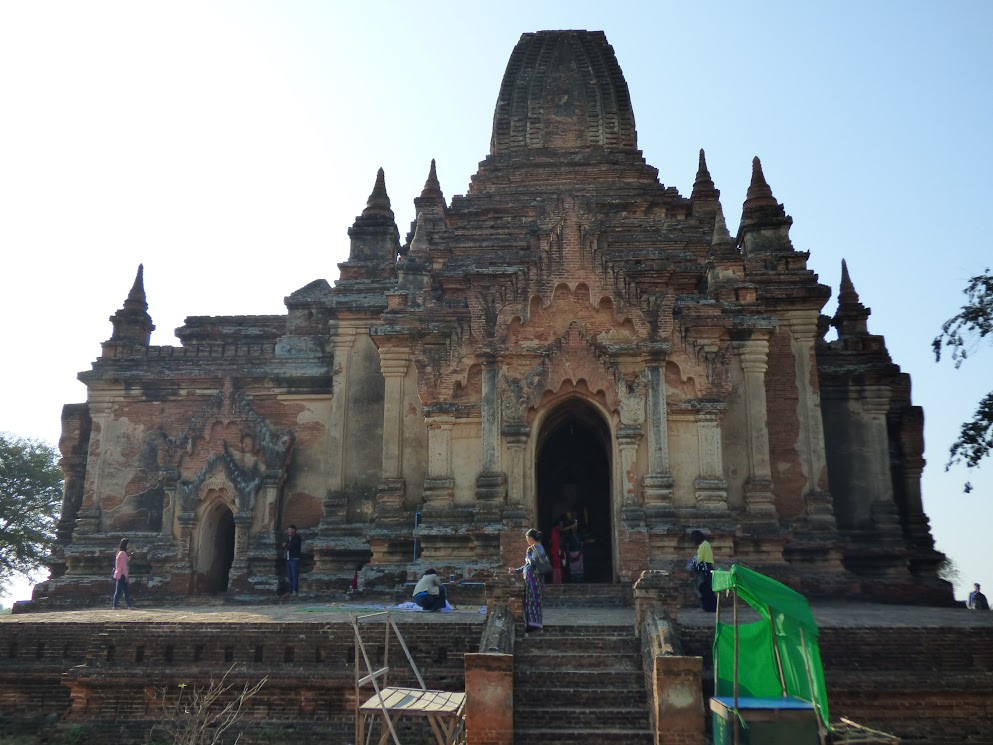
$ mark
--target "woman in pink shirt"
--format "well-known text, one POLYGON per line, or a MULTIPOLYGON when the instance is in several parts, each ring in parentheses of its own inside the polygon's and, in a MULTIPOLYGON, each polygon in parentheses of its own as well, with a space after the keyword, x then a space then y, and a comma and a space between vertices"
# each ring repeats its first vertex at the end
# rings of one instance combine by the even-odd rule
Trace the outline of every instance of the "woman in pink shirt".
POLYGON ((133 553, 128 547, 129 539, 125 538, 121 540, 119 551, 116 554, 113 577, 116 581, 116 586, 115 593, 113 597, 113 608, 118 609, 121 595, 123 594, 128 610, 132 608, 132 600, 128 584, 129 570, 129 560, 133 553))

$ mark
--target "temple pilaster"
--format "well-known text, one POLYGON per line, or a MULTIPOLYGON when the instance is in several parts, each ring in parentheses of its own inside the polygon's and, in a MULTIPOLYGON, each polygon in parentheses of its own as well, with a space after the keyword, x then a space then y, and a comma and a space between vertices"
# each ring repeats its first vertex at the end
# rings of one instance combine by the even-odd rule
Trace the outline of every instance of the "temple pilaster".
POLYGON ((643 479, 643 500, 646 508, 663 509, 672 508, 673 480, 670 469, 669 454, 667 398, 665 389, 664 370, 665 361, 663 357, 647 359, 648 386, 647 405, 647 427, 648 469, 643 479))
POLYGON ((712 408, 705 408, 694 413, 698 443, 698 477, 694 483, 695 494, 697 507, 708 510, 727 510, 727 482, 724 477, 720 426, 721 412, 712 408))
POLYGON ((404 379, 412 356, 408 349, 402 348, 385 347, 380 349, 380 364, 385 383, 381 481, 377 492, 376 519, 384 517, 397 517, 402 513, 405 484, 402 472, 403 416, 404 408, 404 379))
POLYGON ((481 437, 481 471, 477 477, 476 494, 481 510, 485 512, 498 507, 504 503, 507 491, 507 479, 501 468, 500 447, 500 410, 498 386, 498 359, 496 354, 488 351, 476 353, 482 364, 482 391, 481 412, 482 416, 481 437))
POLYGON ((424 486, 424 495, 425 507, 432 511, 443 511, 452 508, 454 496, 454 476, 452 470, 452 434, 455 418, 449 414, 427 413, 426 422, 428 441, 428 472, 424 486))
POLYGON ((807 484, 804 495, 807 521, 827 529, 834 529, 835 521, 831 498, 826 488, 826 477, 827 469, 820 398, 816 388, 814 361, 814 345, 817 332, 818 310, 794 311, 784 314, 782 324, 788 331, 795 368, 795 377, 798 394, 797 415, 800 427, 798 447, 801 464, 807 484))
POLYGON ((765 376, 768 366, 769 338, 758 338, 754 336, 748 340, 733 343, 733 347, 737 355, 743 372, 745 409, 748 437, 748 461, 749 471, 745 486, 746 511, 750 514, 761 516, 776 516, 776 511, 772 489, 772 482, 765 382, 765 376))
POLYGON ((330 340, 333 351, 333 390, 328 431, 328 488, 325 503, 325 519, 338 523, 344 522, 347 517, 347 501, 344 495, 345 479, 345 443, 349 430, 348 426, 349 372, 352 350, 358 333, 367 333, 366 328, 342 321, 330 321, 331 336, 330 340))

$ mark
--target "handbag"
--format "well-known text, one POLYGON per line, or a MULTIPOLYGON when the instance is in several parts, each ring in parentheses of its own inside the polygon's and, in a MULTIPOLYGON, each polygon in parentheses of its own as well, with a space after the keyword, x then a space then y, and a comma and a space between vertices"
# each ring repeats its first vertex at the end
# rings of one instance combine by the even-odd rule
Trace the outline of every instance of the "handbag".
POLYGON ((535 560, 532 567, 539 573, 543 575, 550 575, 553 571, 553 567, 546 553, 542 550, 538 548, 533 549, 535 560))

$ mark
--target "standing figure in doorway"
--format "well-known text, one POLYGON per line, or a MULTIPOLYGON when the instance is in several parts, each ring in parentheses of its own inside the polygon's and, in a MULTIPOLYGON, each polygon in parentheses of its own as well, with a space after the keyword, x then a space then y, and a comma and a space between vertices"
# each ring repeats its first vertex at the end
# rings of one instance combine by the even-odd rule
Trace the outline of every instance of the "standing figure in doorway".
POLYGON ((524 566, 508 569, 512 573, 523 573, 525 583, 524 606, 524 621, 526 633, 543 631, 542 611, 542 604, 544 585, 542 567, 549 564, 547 556, 540 542, 541 538, 541 533, 532 527, 525 535, 528 544, 524 566))
POLYGON ((712 588, 712 572, 714 568, 714 556, 712 546, 701 531, 695 529, 691 534, 691 539, 697 548, 697 552, 690 565, 694 571, 694 584, 703 610, 709 612, 715 612, 717 607, 717 598, 712 588))
POLYGON ((582 583, 585 578, 585 572, 579 521, 568 514, 564 520, 563 532, 567 535, 565 539, 570 583, 582 583))
POLYGON ((299 587, 299 573, 301 554, 301 536, 298 534, 296 526, 291 524, 287 529, 287 537, 283 545, 283 549, 287 570, 288 587, 287 594, 293 596, 297 596, 299 587))
POLYGON ((564 554, 562 544, 562 529, 566 522, 564 514, 557 520, 550 533, 550 540, 549 555, 552 565, 552 584, 563 584, 564 554))
POLYGON ((119 550, 115 557, 115 565, 113 576, 115 583, 115 591, 112 604, 114 609, 118 609, 120 599, 123 594, 127 609, 133 609, 132 600, 128 583, 129 575, 129 562, 134 552, 129 547, 129 539, 125 538, 120 541, 119 550))

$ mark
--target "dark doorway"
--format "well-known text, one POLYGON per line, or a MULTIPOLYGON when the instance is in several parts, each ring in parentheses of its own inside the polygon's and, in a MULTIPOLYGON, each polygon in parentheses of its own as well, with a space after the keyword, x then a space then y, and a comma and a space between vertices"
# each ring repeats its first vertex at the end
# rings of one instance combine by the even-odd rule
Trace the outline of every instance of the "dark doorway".
POLYGON ((233 563, 235 543, 235 525, 232 511, 225 504, 218 504, 205 518, 199 550, 197 581, 197 591, 204 593, 225 592, 228 588, 230 570, 233 563))
POLYGON ((578 398, 559 405, 549 416, 542 429, 536 453, 537 497, 539 528, 547 537, 560 516, 567 513, 578 519, 582 550, 585 582, 613 582, 612 550, 611 461, 610 434, 606 421, 592 405, 578 398))

